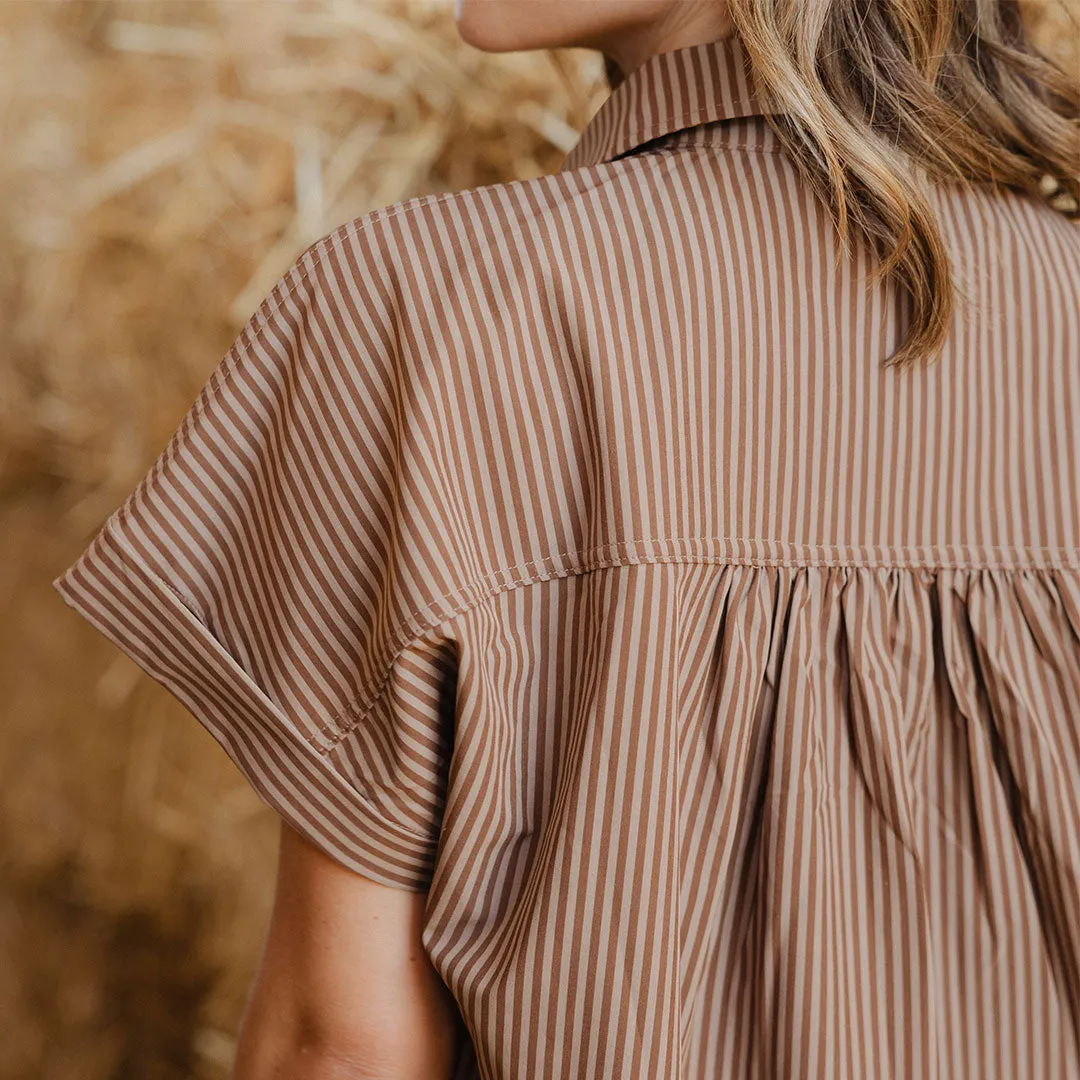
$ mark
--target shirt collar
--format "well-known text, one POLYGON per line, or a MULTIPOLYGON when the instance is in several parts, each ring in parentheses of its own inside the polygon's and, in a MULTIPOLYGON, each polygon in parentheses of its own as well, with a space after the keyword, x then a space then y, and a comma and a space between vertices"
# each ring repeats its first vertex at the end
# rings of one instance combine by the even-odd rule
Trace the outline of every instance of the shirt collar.
POLYGON ((736 35, 651 55, 619 83, 595 113, 564 160, 559 171, 606 162, 655 138, 696 125, 719 120, 767 113, 751 82, 749 58, 740 36, 736 35))

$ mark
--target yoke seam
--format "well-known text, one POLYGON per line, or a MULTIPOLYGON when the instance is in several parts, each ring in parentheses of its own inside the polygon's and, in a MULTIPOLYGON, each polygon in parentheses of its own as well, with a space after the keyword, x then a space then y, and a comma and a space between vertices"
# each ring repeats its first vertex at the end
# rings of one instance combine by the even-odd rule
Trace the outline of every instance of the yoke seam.
MULTIPOLYGON (((578 550, 518 564, 491 572, 422 606, 400 621, 390 633, 390 641, 376 665, 383 673, 378 683, 354 696, 319 727, 323 737, 305 736, 320 752, 329 752, 351 733, 378 705, 389 682, 395 659, 441 622, 461 615, 494 597, 517 588, 623 566, 660 564, 715 565, 803 568, 823 566, 851 569, 1001 570, 1024 571, 1080 569, 1080 550, 1051 546, 976 545, 985 551, 1040 552, 1059 552, 1061 560, 1032 565, 1013 562, 983 562, 904 559, 791 559, 730 555, 698 555, 650 553, 610 558, 588 558, 574 565, 554 567, 555 560, 589 553, 578 550), (429 621, 429 615, 456 595, 478 590, 478 594, 442 612, 439 619, 429 621), (368 704, 345 725, 339 722, 369 695, 368 704)), ((707 538, 676 538, 621 540, 591 550, 596 551, 668 540, 727 541, 779 543, 759 538, 729 537, 707 538)), ((840 545, 805 545, 833 548, 840 545)))

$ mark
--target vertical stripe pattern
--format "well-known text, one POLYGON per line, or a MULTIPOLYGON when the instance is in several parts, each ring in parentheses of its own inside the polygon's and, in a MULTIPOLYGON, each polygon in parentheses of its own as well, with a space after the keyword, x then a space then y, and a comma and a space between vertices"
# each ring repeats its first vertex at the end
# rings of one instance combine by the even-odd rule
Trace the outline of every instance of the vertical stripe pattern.
POLYGON ((752 92, 737 38, 654 55, 615 90, 554 175, 401 201, 346 224, 305 251, 251 318, 143 479, 54 585, 62 598, 187 706, 274 810, 343 865, 389 886, 430 892, 423 944, 457 1000, 471 1037, 454 1080, 616 1080, 1079 1078, 1080 1057, 1080 232, 1054 210, 1016 193, 943 187, 930 191, 965 295, 942 358, 910 372, 884 368, 904 326, 903 302, 888 282, 867 288, 865 254, 837 260, 833 225, 784 152, 752 92))

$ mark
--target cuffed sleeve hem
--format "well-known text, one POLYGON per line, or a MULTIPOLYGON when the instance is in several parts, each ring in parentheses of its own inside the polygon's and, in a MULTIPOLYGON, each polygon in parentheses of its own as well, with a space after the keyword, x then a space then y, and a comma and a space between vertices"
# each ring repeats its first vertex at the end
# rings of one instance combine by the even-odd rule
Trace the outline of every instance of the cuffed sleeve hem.
POLYGON ((412 891, 428 889, 438 842, 413 834, 386 820, 308 739, 285 711, 251 676, 171 586, 141 561, 116 532, 111 518, 77 560, 51 582, 66 602, 181 702, 218 742, 264 802, 307 839, 343 865, 372 880, 412 891))

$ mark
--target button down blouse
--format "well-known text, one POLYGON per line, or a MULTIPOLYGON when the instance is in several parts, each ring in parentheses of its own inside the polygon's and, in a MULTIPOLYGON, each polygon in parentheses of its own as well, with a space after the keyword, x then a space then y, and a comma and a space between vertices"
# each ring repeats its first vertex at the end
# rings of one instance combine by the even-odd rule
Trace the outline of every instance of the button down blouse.
POLYGON ((190 709, 274 811, 341 864, 386 885, 430 892, 422 941, 458 1003, 470 1036, 456 1076, 527 1080, 1080 1076, 1080 231, 1052 208, 1016 193, 935 185, 931 191, 965 303, 939 361, 906 371, 883 366, 903 335, 906 305, 889 281, 868 287, 869 256, 840 254, 832 219, 802 180, 752 92, 744 47, 735 37, 654 55, 615 89, 553 175, 404 200, 347 223, 305 251, 252 316, 143 479, 54 585, 63 599, 190 709))

